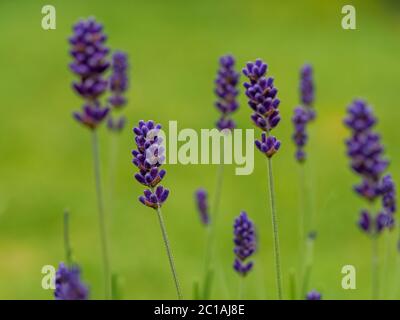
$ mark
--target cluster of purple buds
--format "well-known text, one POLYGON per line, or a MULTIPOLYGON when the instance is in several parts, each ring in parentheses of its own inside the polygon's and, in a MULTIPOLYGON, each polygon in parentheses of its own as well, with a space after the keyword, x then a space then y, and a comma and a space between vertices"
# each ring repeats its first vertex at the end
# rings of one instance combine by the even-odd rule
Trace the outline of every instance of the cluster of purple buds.
POLYGON ((308 139, 307 130, 307 124, 315 119, 315 112, 312 106, 314 101, 314 92, 313 71, 311 65, 305 64, 302 68, 300 72, 300 90, 301 100, 302 104, 294 109, 294 114, 292 120, 294 127, 294 133, 292 138, 297 148, 295 155, 297 161, 304 162, 306 158, 306 154, 304 149, 308 139))
MULTIPOLYGON (((109 104, 116 110, 121 108, 126 105, 127 101, 124 95, 128 87, 128 58, 126 53, 120 51, 116 51, 112 56, 112 73, 109 79, 109 87, 111 94, 108 100, 109 104)), ((113 118, 110 114, 107 124, 108 128, 112 131, 117 132, 121 132, 125 126, 126 120, 124 116, 117 118, 113 118)))
POLYGON ((202 223, 207 226, 210 222, 210 219, 208 201, 208 195, 205 189, 199 188, 195 193, 195 199, 202 223))
POLYGON ((277 126, 280 121, 279 107, 280 101, 276 96, 278 91, 274 84, 274 80, 270 77, 266 78, 267 66, 262 60, 258 59, 254 62, 247 63, 246 67, 242 71, 244 75, 251 81, 244 83, 245 91, 246 95, 249 99, 248 103, 253 111, 251 118, 255 125, 267 133, 267 136, 262 136, 261 141, 257 141, 256 145, 260 151, 270 157, 276 152, 280 145, 279 141, 277 141, 275 137, 269 135, 271 130, 277 126))
POLYGON ((240 275, 244 276, 251 270, 253 266, 253 262, 247 262, 248 258, 255 252, 256 248, 256 240, 254 226, 252 221, 247 216, 246 212, 241 212, 241 213, 234 223, 234 242, 235 246, 234 251, 236 257, 234 261, 234 268, 240 275))
POLYGON ((217 95, 218 99, 215 105, 221 114, 221 116, 216 125, 219 130, 229 129, 230 130, 235 128, 236 126, 235 122, 229 116, 238 109, 239 105, 237 99, 239 92, 237 88, 239 80, 239 73, 235 71, 234 67, 235 65, 235 61, 234 57, 230 55, 220 57, 220 67, 218 71, 217 77, 215 81, 216 86, 215 93, 217 95))
POLYGON ((361 213, 358 224, 363 231, 373 235, 378 234, 386 228, 391 229, 394 225, 394 214, 396 210, 395 189, 394 183, 390 175, 381 178, 388 165, 388 161, 383 158, 384 149, 379 135, 373 132, 373 128, 377 121, 373 114, 371 109, 364 100, 356 100, 348 107, 348 115, 344 122, 348 128, 352 131, 352 136, 346 141, 347 149, 347 154, 351 160, 351 167, 362 179, 361 183, 355 186, 354 189, 358 194, 370 202, 374 201, 381 196, 383 209, 375 216, 370 212, 364 209, 361 213))
POLYGON ((144 191, 144 196, 139 197, 139 201, 149 207, 156 209, 162 206, 169 194, 169 190, 164 188, 159 184, 165 176, 166 172, 165 170, 160 168, 165 159, 164 154, 164 149, 162 145, 163 140, 160 136, 161 125, 157 124, 150 120, 146 122, 142 120, 140 120, 138 126, 133 129, 135 135, 136 149, 132 151, 133 159, 133 163, 140 171, 134 176, 138 182, 149 188, 144 191))
POLYGON ((55 289, 54 293, 55 299, 60 300, 88 300, 89 291, 87 287, 81 282, 80 277, 80 269, 76 266, 67 267, 64 263, 60 263, 59 267, 56 273, 55 284, 55 289))
POLYGON ((308 292, 306 296, 306 300, 320 300, 322 299, 322 295, 317 291, 315 290, 311 290, 313 291, 308 292))
POLYGON ((109 111, 107 107, 100 107, 99 97, 107 90, 108 82, 104 77, 104 74, 110 65, 107 56, 110 50, 104 45, 107 38, 103 31, 103 26, 95 21, 92 17, 88 19, 79 21, 73 28, 73 34, 69 40, 71 47, 70 53, 74 60, 70 65, 70 70, 80 78, 73 83, 73 87, 78 94, 86 101, 82 111, 74 113, 75 119, 84 125, 91 129, 95 129, 106 117, 109 111))

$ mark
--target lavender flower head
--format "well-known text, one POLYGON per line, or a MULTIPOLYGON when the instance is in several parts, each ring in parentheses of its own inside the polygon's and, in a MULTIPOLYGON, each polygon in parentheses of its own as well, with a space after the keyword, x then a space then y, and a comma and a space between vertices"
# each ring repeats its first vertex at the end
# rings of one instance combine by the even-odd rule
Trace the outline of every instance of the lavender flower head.
POLYGON ((254 226, 252 221, 248 217, 246 212, 241 212, 241 213, 234 223, 234 242, 235 246, 234 251, 236 257, 234 261, 234 268, 241 276, 245 276, 251 270, 253 266, 253 262, 248 262, 248 258, 254 254, 256 247, 256 240, 254 226))
POLYGON ((126 103, 126 99, 123 94, 127 90, 128 86, 128 78, 127 74, 128 64, 127 54, 119 51, 118 51, 113 54, 112 59, 112 74, 109 80, 110 86, 110 90, 113 95, 109 98, 109 102, 114 108, 119 108, 123 107, 126 103))
POLYGON ((56 288, 54 293, 55 299, 60 300, 87 300, 89 293, 88 288, 81 282, 80 277, 80 269, 76 266, 66 267, 64 263, 60 263, 56 275, 55 284, 56 288))
POLYGON ((239 105, 237 100, 237 96, 239 92, 237 88, 238 83, 239 79, 239 73, 234 70, 235 62, 234 57, 230 55, 220 57, 220 67, 218 71, 217 77, 215 81, 216 86, 215 93, 217 95, 218 99, 215 105, 218 110, 221 114, 221 116, 216 125, 219 130, 230 129, 234 129, 236 126, 235 122, 229 116, 238 109, 239 105))
POLYGON ((161 125, 157 124, 150 120, 146 122, 142 120, 140 120, 138 126, 133 129, 135 135, 136 149, 132 151, 133 158, 132 162, 140 171, 134 176, 138 182, 149 188, 144 191, 144 196, 139 197, 140 202, 149 207, 156 209, 162 206, 169 194, 169 190, 164 188, 159 184, 165 176, 166 172, 165 170, 160 168, 165 159, 164 154, 164 149, 162 145, 162 140, 160 133, 161 125))
POLYGON ((313 71, 312 66, 308 64, 304 64, 300 72, 300 87, 301 101, 303 106, 310 108, 312 107, 314 101, 315 89, 314 91, 313 71))
POLYGON ((262 60, 258 59, 254 62, 247 63, 246 67, 242 71, 245 76, 249 78, 249 82, 244 83, 245 91, 246 95, 249 99, 248 103, 253 111, 251 118, 256 126, 267 133, 267 137, 262 136, 261 141, 256 142, 256 147, 268 157, 272 156, 277 150, 276 147, 278 142, 276 138, 270 135, 270 131, 277 126, 280 121, 279 107, 280 101, 276 96, 278 91, 274 84, 274 80, 270 77, 266 78, 267 66, 262 60), (263 144, 276 149, 276 150, 270 149, 260 148, 263 144))
POLYGON ((370 212, 362 209, 358 224, 362 231, 368 234, 373 235, 381 233, 386 228, 391 229, 394 225, 394 214, 396 209, 395 200, 395 189, 393 181, 390 175, 381 178, 384 172, 388 166, 389 162, 383 158, 384 149, 381 143, 381 139, 379 135, 372 131, 377 121, 370 108, 364 100, 356 100, 348 107, 348 115, 344 121, 345 125, 351 130, 352 136, 346 141, 347 149, 347 154, 351 160, 351 169, 360 176, 362 180, 354 189, 360 196, 370 202, 375 201, 378 197, 382 197, 383 210, 374 215, 370 212))
POLYGON ((320 300, 322 299, 322 295, 317 291, 315 290, 311 290, 313 291, 308 292, 306 296, 306 300, 320 300))
POLYGON ((305 161, 306 157, 305 146, 307 142, 308 138, 307 131, 307 124, 315 119, 315 111, 312 106, 314 101, 314 89, 313 74, 312 65, 306 64, 301 68, 300 75, 300 87, 301 105, 295 108, 294 113, 292 120, 294 127, 294 133, 292 138, 297 148, 295 155, 296 160, 301 163, 305 161))
POLYGON ((195 193, 195 198, 197 206, 198 212, 199 210, 201 220, 204 225, 208 225, 210 223, 210 219, 208 203, 208 195, 205 189, 199 188, 195 193))
POLYGON ((70 65, 70 70, 80 78, 73 83, 73 89, 87 102, 83 107, 82 112, 74 112, 74 118, 79 122, 91 129, 95 129, 106 117, 108 113, 108 108, 101 108, 98 98, 107 90, 108 83, 103 76, 109 65, 107 58, 109 50, 104 44, 107 38, 103 31, 103 26, 95 21, 92 17, 88 19, 79 21, 73 28, 73 34, 69 40, 71 47, 70 53, 74 60, 70 65))

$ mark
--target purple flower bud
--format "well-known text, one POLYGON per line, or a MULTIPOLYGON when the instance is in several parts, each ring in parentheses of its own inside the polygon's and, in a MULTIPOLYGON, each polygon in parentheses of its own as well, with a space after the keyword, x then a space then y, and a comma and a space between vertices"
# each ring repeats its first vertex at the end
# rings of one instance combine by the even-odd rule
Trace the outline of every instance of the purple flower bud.
POLYGON ((208 225, 210 222, 210 218, 208 204, 208 195, 205 189, 199 188, 195 193, 195 199, 198 211, 199 211, 201 220, 204 225, 208 225))
POLYGON ((307 300, 320 300, 322 299, 322 295, 318 292, 315 290, 313 290, 308 293, 307 292, 306 299, 307 300))
POLYGON ((270 158, 279 150, 280 146, 280 141, 279 141, 273 136, 271 136, 267 137, 265 133, 262 133, 261 140, 256 140, 255 143, 256 147, 269 158, 270 158))
POLYGON ((380 191, 382 195, 382 204, 385 211, 389 214, 394 214, 396 211, 396 191, 394 182, 391 176, 392 175, 386 175, 382 180, 380 187, 380 191))
POLYGON ((93 105, 84 105, 81 112, 74 112, 73 115, 76 120, 85 126, 93 130, 96 129, 107 116, 109 111, 109 108, 103 108, 101 107, 97 104, 93 105))
POLYGON ((371 217, 369 212, 365 210, 363 210, 360 215, 360 218, 358 222, 359 227, 365 232, 368 233, 370 233, 372 229, 371 217))
POLYGON ((256 240, 254 226, 252 221, 248 218, 247 213, 243 211, 235 221, 234 226, 234 243, 235 245, 234 252, 236 256, 234 263, 234 268, 240 275, 244 276, 253 268, 253 263, 247 261, 250 256, 255 252, 256 248, 256 240))
POLYGON ((56 275, 55 283, 56 289, 55 287, 54 295, 56 300, 87 300, 89 293, 88 288, 81 282, 80 277, 80 270, 78 266, 67 267, 62 263, 60 263, 56 275))

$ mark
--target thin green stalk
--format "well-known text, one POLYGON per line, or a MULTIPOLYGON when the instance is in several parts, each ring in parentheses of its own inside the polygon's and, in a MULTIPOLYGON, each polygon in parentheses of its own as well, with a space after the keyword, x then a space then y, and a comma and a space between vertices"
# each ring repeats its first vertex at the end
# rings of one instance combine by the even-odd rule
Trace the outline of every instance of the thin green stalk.
POLYGON ((278 294, 278 300, 282 300, 283 296, 282 287, 281 264, 280 257, 279 238, 278 229, 278 222, 277 218, 275 201, 274 184, 273 180, 272 159, 268 158, 267 164, 268 162, 269 183, 269 187, 270 201, 272 221, 273 232, 274 246, 275 266, 276 272, 276 278, 278 294))
POLYGON ((212 272, 210 264, 212 260, 213 254, 213 249, 215 234, 217 226, 217 220, 221 195, 223 180, 223 176, 224 166, 221 162, 218 167, 217 173, 216 184, 212 209, 210 213, 211 217, 211 222, 207 228, 207 232, 206 249, 204 263, 204 271, 203 294, 203 298, 208 300, 208 296, 211 290, 211 281, 210 273, 212 272))
POLYGON ((313 255, 314 239, 309 237, 308 236, 306 244, 306 248, 304 264, 303 280, 302 284, 301 297, 305 297, 308 291, 308 287, 311 276, 311 274, 313 263, 313 255))
POLYGON ((64 244, 66 259, 66 263, 69 265, 73 264, 72 263, 72 249, 70 244, 69 231, 69 213, 68 209, 65 209, 64 213, 63 222, 64 244))
MULTIPOLYGON (((118 157, 119 142, 118 138, 119 138, 118 134, 114 132, 111 132, 110 150, 109 157, 109 195, 108 199, 109 205, 108 204, 110 214, 111 213, 113 212, 113 198, 115 186, 116 165, 118 157)), ((110 216, 112 219, 112 214, 110 216)))
POLYGON ((374 300, 378 300, 379 298, 379 275, 378 254, 378 237, 377 235, 373 235, 371 240, 372 254, 372 283, 372 299, 374 300))
POLYGON ((244 289, 245 281, 244 276, 240 276, 239 279, 239 289, 238 300, 243 300, 244 298, 244 293, 245 287, 244 289))
POLYGON ((104 270, 105 286, 105 295, 106 299, 110 299, 111 289, 111 281, 109 257, 108 253, 107 240, 107 234, 104 208, 102 191, 101 187, 100 164, 99 150, 98 139, 96 130, 92 130, 92 142, 93 152, 94 168, 96 189, 98 206, 98 214, 99 226, 101 245, 103 265, 104 270))
POLYGON ((175 284, 178 297, 179 300, 183 299, 179 283, 175 266, 173 257, 168 238, 166 229, 161 210, 161 208, 157 208, 157 213, 162 233, 163 239, 167 253, 171 270, 173 275, 174 282, 175 284))
POLYGON ((296 292, 296 274, 295 269, 291 268, 289 273, 290 293, 290 300, 296 300, 297 295, 296 292))

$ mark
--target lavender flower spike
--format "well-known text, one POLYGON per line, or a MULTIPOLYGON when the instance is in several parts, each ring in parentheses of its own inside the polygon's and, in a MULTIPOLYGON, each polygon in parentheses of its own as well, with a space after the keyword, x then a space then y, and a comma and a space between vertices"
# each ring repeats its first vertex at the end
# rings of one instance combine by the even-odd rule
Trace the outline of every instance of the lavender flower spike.
POLYGON ((141 120, 133 130, 135 137, 136 149, 132 151, 133 158, 132 163, 138 168, 139 172, 135 176, 136 180, 150 189, 144 190, 144 196, 139 197, 139 201, 146 206, 154 209, 157 213, 167 254, 175 285, 177 292, 178 298, 182 300, 182 295, 170 246, 162 213, 160 208, 167 199, 170 191, 159 184, 165 176, 166 171, 160 168, 165 159, 163 155, 162 139, 160 135, 161 124, 156 124, 150 120, 146 122, 141 120))
POLYGON ((205 189, 200 188, 196 191, 195 196, 195 198, 198 210, 199 211, 201 220, 204 225, 208 225, 210 222, 210 218, 208 204, 208 195, 205 189))
POLYGON ((306 107, 311 108, 313 104, 314 100, 315 90, 314 91, 313 71, 312 66, 308 64, 304 64, 300 72, 300 79, 301 77, 300 86, 301 100, 303 105, 306 107))
MULTIPOLYGON (((247 65, 243 70, 243 74, 249 78, 250 82, 244 83, 245 91, 246 95, 249 99, 248 103, 253 111, 251 118, 254 124, 269 135, 270 131, 277 126, 280 121, 279 107, 280 101, 276 96, 278 91, 273 82, 274 82, 273 78, 266 78, 267 65, 258 58, 254 63, 250 62, 247 65)), ((260 149, 260 143, 256 143, 259 150, 269 156, 267 152, 260 149)))
POLYGON ((88 288, 81 282, 80 277, 80 271, 78 267, 74 266, 68 267, 63 264, 65 263, 60 263, 59 267, 56 273, 56 277, 55 282, 56 287, 54 293, 55 299, 60 300, 87 300, 89 293, 88 288))
POLYGON ((126 103, 126 99, 123 95, 126 90, 127 90, 128 86, 128 78, 127 74, 128 64, 127 54, 123 52, 118 51, 113 54, 112 59, 112 68, 113 72, 109 80, 110 84, 110 90, 112 95, 109 99, 110 104, 115 108, 119 108, 123 107, 126 103))
POLYGON ((307 124, 315 119, 315 112, 312 106, 314 101, 314 86, 312 74, 312 68, 310 64, 305 64, 302 68, 300 72, 300 85, 301 105, 295 108, 294 113, 292 120, 294 127, 294 133, 292 138, 297 148, 295 155, 297 161, 301 163, 305 161, 306 157, 306 153, 304 149, 308 139, 307 130, 307 124))
POLYGON ((166 174, 165 170, 160 168, 164 160, 162 142, 162 138, 158 135, 162 125, 156 124, 152 121, 140 121, 137 127, 134 128, 135 138, 137 149, 132 151, 133 159, 133 164, 138 167, 139 171, 135 176, 136 180, 140 183, 151 189, 146 189, 144 196, 139 197, 139 201, 145 205, 156 209, 162 205, 167 199, 169 192, 167 189, 159 188, 154 193, 154 188, 159 184, 166 174))
POLYGON ((248 217, 246 212, 241 212, 238 218, 236 218, 234 225, 234 242, 235 246, 234 251, 236 257, 234 261, 234 269, 242 276, 246 276, 253 266, 253 262, 248 262, 248 258, 252 256, 255 251, 256 247, 256 243, 254 227, 253 223, 248 217))
POLYGON ((90 18, 91 19, 79 21, 73 28, 73 35, 69 40, 71 47, 70 53, 74 60, 70 65, 70 70, 80 78, 73 83, 73 87, 77 94, 87 101, 83 108, 82 112, 74 112, 74 118, 79 122, 91 129, 95 129, 106 117, 108 112, 108 108, 102 108, 98 100, 101 95, 106 91, 108 82, 103 78, 104 72, 108 69, 109 65, 107 58, 109 50, 105 45, 106 36, 103 32, 103 26, 95 21, 94 19, 90 18))
POLYGON ((217 79, 215 81, 216 86, 215 93, 217 95, 218 99, 215 105, 218 110, 221 114, 221 116, 216 125, 219 130, 230 129, 234 129, 236 126, 235 122, 229 116, 238 109, 239 105, 237 100, 237 96, 239 93, 237 87, 239 79, 239 73, 234 70, 235 62, 234 57, 230 55, 220 57, 220 68, 218 71, 217 79))

